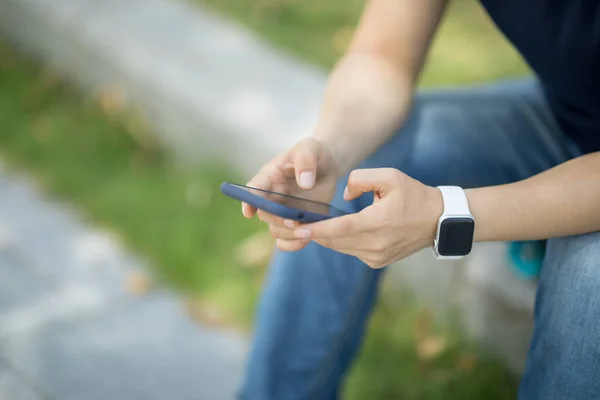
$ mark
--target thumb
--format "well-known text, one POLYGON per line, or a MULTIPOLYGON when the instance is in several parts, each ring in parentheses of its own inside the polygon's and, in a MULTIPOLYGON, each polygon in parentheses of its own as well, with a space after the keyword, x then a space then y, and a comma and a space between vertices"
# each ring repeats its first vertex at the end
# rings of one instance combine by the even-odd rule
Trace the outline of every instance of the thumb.
POLYGON ((297 147, 294 153, 293 161, 297 183, 300 188, 307 190, 313 188, 315 184, 318 164, 319 148, 319 143, 313 139, 305 139, 297 145, 297 147))
POLYGON ((347 185, 344 194, 344 199, 348 201, 353 200, 365 193, 372 192, 376 194, 375 199, 382 198, 386 196, 389 192, 397 186, 398 180, 398 175, 401 174, 398 170, 391 168, 378 168, 374 169, 360 169, 352 171, 349 177, 347 185))

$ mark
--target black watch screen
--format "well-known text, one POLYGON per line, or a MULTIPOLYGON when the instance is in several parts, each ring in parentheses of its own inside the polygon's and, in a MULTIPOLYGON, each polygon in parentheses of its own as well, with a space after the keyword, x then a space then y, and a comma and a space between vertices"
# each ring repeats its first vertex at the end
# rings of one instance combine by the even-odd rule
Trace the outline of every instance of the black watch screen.
POLYGON ((441 222, 439 230, 438 247, 437 253, 441 256, 464 256, 470 253, 472 248, 474 232, 474 220, 470 218, 449 218, 445 219, 441 222))

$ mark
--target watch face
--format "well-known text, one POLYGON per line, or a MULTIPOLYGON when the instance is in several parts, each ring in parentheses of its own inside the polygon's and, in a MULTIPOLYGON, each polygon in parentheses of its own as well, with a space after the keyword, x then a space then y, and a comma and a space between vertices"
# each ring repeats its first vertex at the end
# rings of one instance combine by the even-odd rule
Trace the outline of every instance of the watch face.
POLYGON ((442 256, 463 256, 469 254, 472 248, 474 229, 474 220, 469 218, 449 218, 442 221, 440 227, 438 245, 438 254, 442 256))

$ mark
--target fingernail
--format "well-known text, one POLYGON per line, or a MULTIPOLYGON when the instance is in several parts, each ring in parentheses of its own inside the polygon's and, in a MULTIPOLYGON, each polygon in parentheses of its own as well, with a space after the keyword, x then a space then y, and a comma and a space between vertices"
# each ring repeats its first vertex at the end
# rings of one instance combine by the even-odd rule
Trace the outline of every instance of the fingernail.
POLYGON ((295 228, 295 224, 294 221, 290 220, 287 220, 287 219, 283 221, 283 224, 287 227, 292 229, 295 228))
POLYGON ((310 230, 305 228, 300 228, 295 230, 295 235, 297 238, 306 239, 310 237, 310 230))
POLYGON ((246 216, 245 209, 245 205, 243 202, 241 205, 242 213, 244 217, 246 216))
POLYGON ((346 199, 349 197, 349 191, 348 187, 346 187, 343 194, 343 198, 346 199))
POLYGON ((305 189, 310 189, 314 186, 315 180, 314 174, 311 172, 302 172, 300 175, 300 186, 305 189))

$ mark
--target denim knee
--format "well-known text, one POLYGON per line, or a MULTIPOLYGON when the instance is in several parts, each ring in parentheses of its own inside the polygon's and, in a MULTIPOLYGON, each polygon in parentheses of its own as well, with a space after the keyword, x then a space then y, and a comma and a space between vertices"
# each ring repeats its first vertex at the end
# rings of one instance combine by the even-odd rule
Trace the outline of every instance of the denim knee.
MULTIPOLYGON (((565 323, 560 329, 567 332, 573 328, 586 326, 589 322, 582 313, 586 310, 600 315, 600 232, 588 234, 552 239, 548 241, 540 286, 539 310, 538 314, 545 311, 551 314, 554 319, 565 323), (540 304, 543 300, 547 304, 540 304)), ((600 328, 600 319, 598 322, 596 327, 600 328)), ((597 344, 600 349, 600 343, 597 344)))
POLYGON ((519 398, 524 399, 596 399, 600 393, 600 233, 595 233, 549 240, 536 298, 535 327, 519 398))

